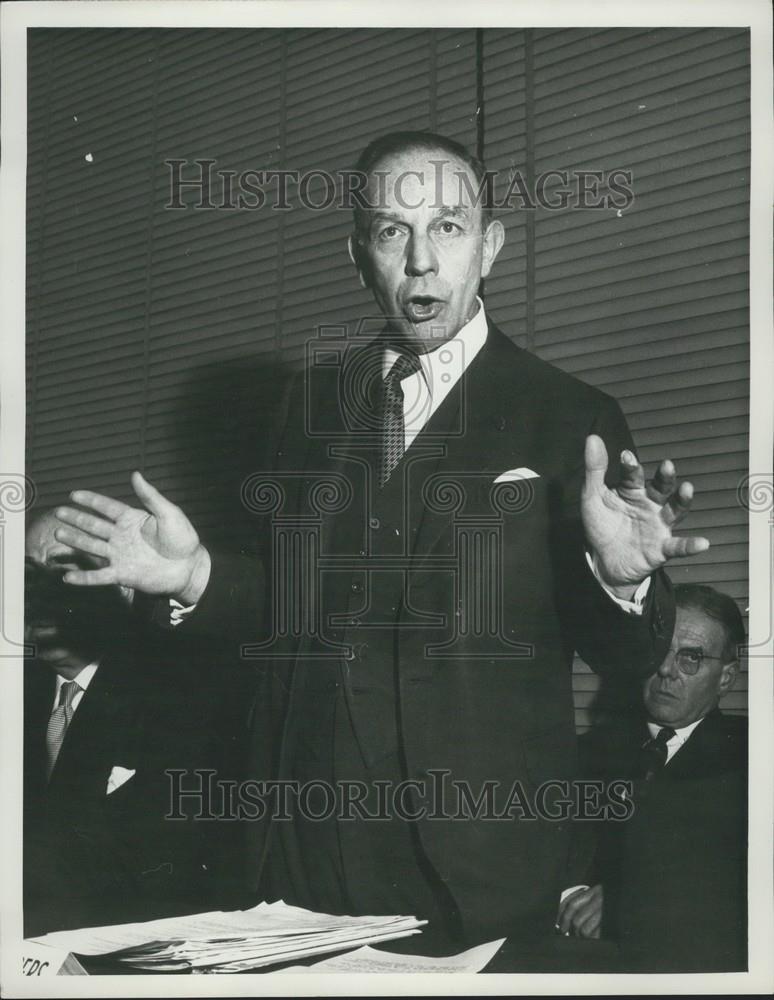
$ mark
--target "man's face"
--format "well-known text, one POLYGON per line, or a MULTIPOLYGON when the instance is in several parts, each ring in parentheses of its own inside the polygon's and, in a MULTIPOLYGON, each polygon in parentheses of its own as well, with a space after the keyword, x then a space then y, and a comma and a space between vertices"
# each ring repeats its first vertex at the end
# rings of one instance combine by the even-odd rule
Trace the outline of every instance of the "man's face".
POLYGON ((68 569, 93 568, 94 562, 55 539, 54 532, 58 523, 52 515, 45 515, 29 527, 25 542, 25 641, 34 647, 34 656, 64 676, 71 677, 77 675, 81 668, 93 660, 99 648, 101 631, 113 627, 119 619, 120 601, 115 587, 80 588, 64 583, 62 577, 68 569))
POLYGON ((416 150, 390 156, 375 164, 366 193, 368 201, 378 207, 365 213, 365 224, 350 251, 365 285, 370 288, 392 331, 411 339, 419 350, 427 350, 454 336, 477 312, 476 296, 481 278, 487 276, 503 241, 503 227, 497 220, 482 230, 482 208, 474 196, 478 186, 472 171, 464 162, 442 151, 430 152, 416 150), (467 177, 469 189, 460 176, 467 177))
POLYGON ((697 609, 677 607, 676 623, 670 651, 658 671, 644 682, 644 704, 651 721, 678 729, 697 721, 714 708, 720 696, 732 685, 738 665, 736 661, 727 664, 723 656, 725 632, 721 624, 697 609), (696 674, 688 675, 680 670, 676 661, 676 653, 682 649, 687 657, 694 659, 701 654, 701 663, 696 674))

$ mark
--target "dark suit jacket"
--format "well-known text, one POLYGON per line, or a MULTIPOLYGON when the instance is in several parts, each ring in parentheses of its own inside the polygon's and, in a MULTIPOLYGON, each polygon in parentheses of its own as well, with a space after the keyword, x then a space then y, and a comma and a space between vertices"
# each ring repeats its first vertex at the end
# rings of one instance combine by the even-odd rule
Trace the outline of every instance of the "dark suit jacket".
MULTIPOLYGON (((747 720, 714 710, 700 723, 684 746, 647 785, 639 779, 633 783, 633 815, 627 822, 607 822, 600 832, 595 876, 605 887, 605 933, 620 942, 622 971, 699 972, 742 970, 746 968, 747 762, 747 720)), ((619 729, 593 730, 581 739, 582 766, 587 775, 607 779, 636 776, 638 749, 649 734, 643 723, 619 729)))
POLYGON ((218 866, 212 823, 191 821, 196 803, 182 803, 186 819, 170 820, 170 784, 164 769, 218 768, 223 758, 222 739, 199 699, 195 682, 190 676, 176 684, 169 670, 154 672, 127 646, 102 661, 73 716, 49 783, 45 776, 45 735, 54 695, 55 675, 49 666, 32 660, 25 664, 25 747, 24 888, 25 932, 28 936, 65 928, 144 919, 207 908, 218 866), (137 773, 110 795, 106 794, 109 775, 116 765, 137 773))
MULTIPOLYGON (((392 656, 399 689, 399 723, 406 778, 427 780, 429 769, 445 769, 478 796, 484 782, 497 782, 498 811, 504 809, 514 781, 521 782, 528 798, 545 779, 570 779, 577 769, 570 668, 574 648, 597 669, 648 675, 665 655, 672 634, 674 609, 667 577, 655 575, 643 617, 628 616, 598 586, 585 563, 579 508, 586 434, 601 434, 613 459, 632 442, 619 407, 612 399, 521 350, 491 324, 485 345, 411 447, 400 467, 406 489, 397 495, 407 541, 406 588, 392 620, 397 627, 392 656), (539 475, 515 486, 492 488, 497 475, 520 467, 539 475)), ((379 720, 359 720, 355 686, 376 651, 368 649, 369 555, 379 520, 369 508, 368 473, 375 446, 371 388, 380 369, 378 343, 354 346, 341 366, 319 365, 298 381, 289 398, 287 424, 277 452, 276 495, 243 484, 243 498, 254 513, 254 539, 279 537, 260 515, 267 510, 302 533, 312 526, 325 571, 314 586, 321 632, 306 639, 290 633, 274 595, 291 593, 287 570, 265 553, 261 566, 248 558, 251 538, 236 557, 214 552, 211 582, 186 628, 216 632, 240 645, 271 636, 258 663, 253 770, 270 777, 281 759, 283 730, 293 711, 294 657, 351 648, 342 658, 351 710, 368 755, 369 728, 379 720), (325 480, 333 485, 327 494, 312 488, 325 480)), ((569 829, 561 822, 479 819, 419 821, 423 850, 457 900, 470 941, 531 924, 550 931, 566 873, 569 829)), ((261 856, 256 829, 256 865, 261 856)))

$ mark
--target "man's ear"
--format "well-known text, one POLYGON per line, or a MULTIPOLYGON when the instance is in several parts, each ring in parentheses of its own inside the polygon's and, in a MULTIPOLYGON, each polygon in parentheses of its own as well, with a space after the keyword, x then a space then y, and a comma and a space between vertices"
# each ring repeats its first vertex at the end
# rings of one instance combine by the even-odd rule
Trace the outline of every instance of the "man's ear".
POLYGON ((718 689, 720 695, 731 689, 735 681, 739 668, 739 660, 734 660, 722 667, 718 689))
POLYGON ((370 285, 368 278, 368 268, 367 259, 362 246, 356 234, 351 234, 348 238, 347 244, 349 257, 357 269, 360 282, 362 287, 368 289, 370 285))
POLYGON ((482 278, 488 277, 495 260, 503 245, 505 240, 505 232, 502 223, 498 220, 494 220, 490 222, 485 231, 483 241, 482 278))

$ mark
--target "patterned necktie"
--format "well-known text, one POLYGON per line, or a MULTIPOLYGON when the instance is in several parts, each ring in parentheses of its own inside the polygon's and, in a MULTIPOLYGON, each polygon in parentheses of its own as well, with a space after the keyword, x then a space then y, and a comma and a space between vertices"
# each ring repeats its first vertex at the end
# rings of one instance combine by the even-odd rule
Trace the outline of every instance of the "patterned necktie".
POLYGON ((420 369, 419 357, 409 354, 400 354, 383 382, 381 456, 379 475, 379 488, 383 489, 405 452, 405 429, 403 409, 404 395, 401 385, 401 381, 420 369))
POLYGON ((65 734, 73 716, 73 700, 81 689, 79 684, 74 681, 67 681, 61 686, 57 705, 52 712, 48 724, 46 736, 47 760, 46 778, 50 778, 63 743, 65 734))
POLYGON ((666 764, 668 756, 667 744, 675 735, 675 730, 670 727, 662 727, 656 737, 645 741, 641 748, 642 773, 646 781, 650 781, 666 764))

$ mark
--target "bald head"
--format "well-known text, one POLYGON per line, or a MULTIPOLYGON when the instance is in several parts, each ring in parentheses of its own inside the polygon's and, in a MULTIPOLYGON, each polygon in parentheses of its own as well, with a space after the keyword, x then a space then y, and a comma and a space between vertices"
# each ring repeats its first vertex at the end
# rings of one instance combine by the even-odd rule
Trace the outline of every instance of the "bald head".
POLYGON ((49 510, 35 515, 28 523, 25 538, 25 556, 37 564, 48 567, 75 568, 79 567, 79 557, 75 550, 55 538, 55 530, 60 524, 53 511, 49 510))

